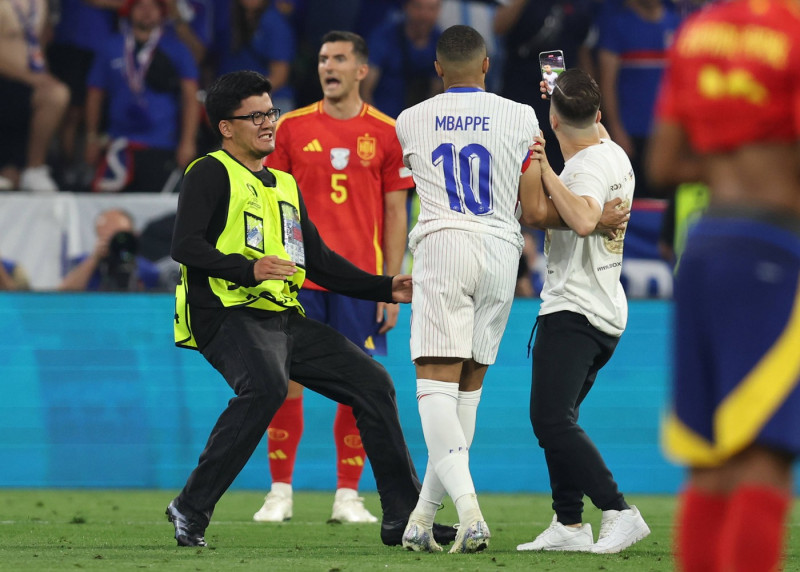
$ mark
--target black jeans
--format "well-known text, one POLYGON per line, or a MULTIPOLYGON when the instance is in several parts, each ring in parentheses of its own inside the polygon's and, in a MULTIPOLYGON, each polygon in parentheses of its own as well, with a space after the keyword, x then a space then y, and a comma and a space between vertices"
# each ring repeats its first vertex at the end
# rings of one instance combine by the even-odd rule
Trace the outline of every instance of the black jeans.
POLYGON ((621 510, 629 508, 596 447, 577 422, 581 404, 593 385, 598 372, 608 361, 616 348, 618 338, 605 334, 593 327, 583 315, 566 311, 540 316, 533 351, 532 380, 530 414, 534 433, 544 451, 549 473, 554 509, 560 523, 565 525, 581 523, 584 493, 601 510, 621 510))
POLYGON ((247 462, 265 433, 272 418, 286 397, 289 379, 295 380, 311 390, 352 407, 367 455, 370 460, 380 497, 385 521, 407 518, 417 501, 420 485, 400 426, 393 383, 385 368, 338 332, 326 325, 303 317, 294 310, 255 316, 253 311, 231 310, 215 335, 202 350, 203 355, 223 376, 235 393, 215 425, 197 465, 177 499, 178 508, 207 525, 216 504, 247 462))

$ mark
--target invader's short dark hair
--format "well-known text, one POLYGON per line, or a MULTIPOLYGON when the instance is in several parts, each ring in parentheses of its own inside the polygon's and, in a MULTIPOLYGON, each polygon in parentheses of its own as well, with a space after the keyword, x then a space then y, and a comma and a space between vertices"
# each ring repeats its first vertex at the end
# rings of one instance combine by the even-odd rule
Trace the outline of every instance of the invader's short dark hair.
POLYGON ((222 138, 219 128, 220 121, 231 116, 240 106, 242 101, 253 96, 260 96, 266 93, 270 93, 272 89, 272 84, 266 77, 256 71, 242 70, 225 74, 214 81, 207 91, 205 102, 205 106, 211 127, 218 138, 222 138))
POLYGON ((587 73, 574 67, 559 74, 551 98, 551 103, 555 108, 560 117, 568 124, 577 127, 585 127, 594 122, 601 103, 601 93, 597 82, 587 73))

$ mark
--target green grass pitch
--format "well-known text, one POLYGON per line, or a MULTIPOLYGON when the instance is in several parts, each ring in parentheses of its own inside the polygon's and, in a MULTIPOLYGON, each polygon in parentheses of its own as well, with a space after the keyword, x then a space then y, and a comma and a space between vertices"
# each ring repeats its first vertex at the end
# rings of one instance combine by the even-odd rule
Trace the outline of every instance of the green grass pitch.
MULTIPOLYGON (((211 571, 222 570, 318 571, 322 572, 434 570, 441 571, 528 570, 551 571, 674 571, 670 546, 675 497, 629 495, 628 501, 638 506, 653 532, 649 537, 618 555, 554 553, 517 553, 514 546, 531 540, 548 525, 552 515, 548 496, 525 494, 479 494, 482 508, 493 535, 488 551, 471 555, 419 554, 381 545, 378 525, 327 524, 334 494, 319 492, 295 492, 293 520, 282 524, 253 523, 252 516, 263 500, 263 493, 255 491, 230 491, 221 499, 206 535, 208 548, 182 548, 175 545, 172 525, 165 519, 164 510, 176 491, 107 490, 30 490, 0 489, 0 571, 129 570, 211 571)), ((797 506, 792 514, 785 570, 800 570, 800 540, 796 531, 800 516, 797 506)), ((445 524, 457 521, 451 502, 447 503, 436 520, 445 524)), ((599 529, 600 511, 587 507, 586 520, 593 525, 595 539, 599 529)), ((380 514, 376 493, 365 493, 366 505, 376 516, 380 514)))

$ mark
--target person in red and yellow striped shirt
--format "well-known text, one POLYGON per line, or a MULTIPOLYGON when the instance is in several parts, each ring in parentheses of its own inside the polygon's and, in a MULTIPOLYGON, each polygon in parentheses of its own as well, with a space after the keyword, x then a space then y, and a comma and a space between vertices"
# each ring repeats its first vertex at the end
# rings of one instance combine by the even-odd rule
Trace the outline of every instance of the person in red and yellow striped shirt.
MULTIPOLYGON (((395 274, 400 271, 407 241, 407 191, 414 183, 403 165, 401 148, 396 136, 393 119, 361 100, 358 87, 368 72, 366 42, 357 34, 333 31, 323 37, 318 62, 318 71, 324 96, 322 100, 283 115, 276 132, 276 150, 264 161, 267 166, 291 173, 303 191, 309 214, 315 221, 322 237, 331 248, 362 269, 377 274, 395 274)), ((331 325, 370 355, 386 354, 386 333, 396 325, 399 309, 397 305, 361 301, 327 291, 308 281, 299 297, 308 316, 331 325)), ((296 453, 303 429, 302 386, 291 381, 288 398, 269 426, 268 441, 272 486, 263 506, 253 517, 258 521, 284 521, 292 517, 292 480, 296 453)), ((366 457, 351 409, 339 404, 334 425, 334 434, 337 452, 337 490, 331 519, 347 522, 376 522, 376 518, 366 510, 356 492, 366 457)))

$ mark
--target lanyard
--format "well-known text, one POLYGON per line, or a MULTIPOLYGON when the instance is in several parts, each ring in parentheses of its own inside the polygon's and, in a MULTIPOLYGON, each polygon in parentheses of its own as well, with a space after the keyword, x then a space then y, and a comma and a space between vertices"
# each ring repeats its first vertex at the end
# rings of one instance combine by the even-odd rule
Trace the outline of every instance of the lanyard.
POLYGON ((159 27, 152 31, 148 39, 136 54, 136 43, 132 31, 129 26, 126 26, 124 33, 125 76, 131 91, 138 96, 144 92, 145 77, 154 57, 155 49, 162 35, 162 28, 159 27))
POLYGON ((30 8, 27 14, 24 12, 23 7, 17 0, 13 0, 12 4, 24 33, 27 46, 29 68, 33 71, 37 72, 41 72, 45 70, 45 64, 43 55, 36 28, 38 17, 36 0, 29 2, 30 8))

